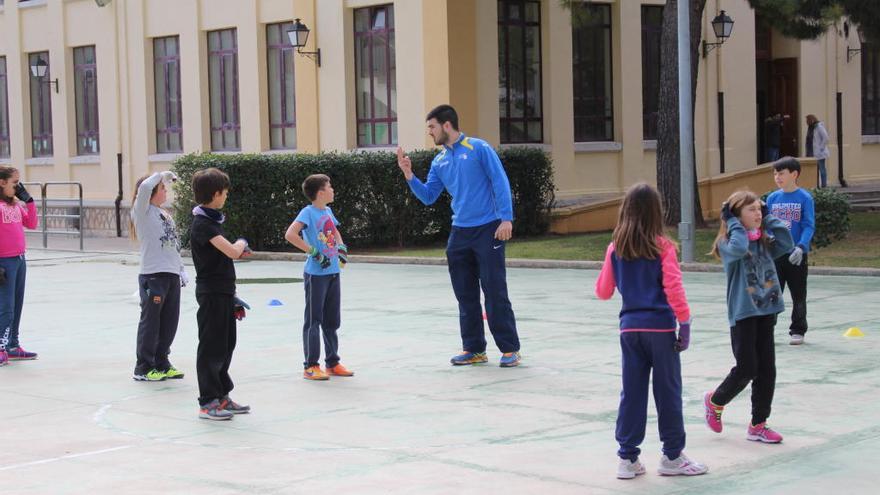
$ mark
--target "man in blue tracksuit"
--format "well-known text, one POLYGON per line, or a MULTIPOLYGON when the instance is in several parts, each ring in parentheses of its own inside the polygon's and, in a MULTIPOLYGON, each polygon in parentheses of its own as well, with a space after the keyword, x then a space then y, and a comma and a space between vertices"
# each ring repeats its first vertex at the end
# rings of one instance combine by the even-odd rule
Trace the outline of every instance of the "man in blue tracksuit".
POLYGON ((485 295, 486 312, 489 328, 502 355, 500 367, 516 367, 520 361, 520 347, 514 315, 507 291, 505 261, 505 242, 512 237, 513 206, 509 181, 494 148, 482 140, 466 136, 458 130, 458 115, 452 106, 442 105, 432 110, 426 117, 428 132, 436 144, 444 147, 433 160, 425 184, 413 175, 411 159, 398 147, 398 164, 415 196, 426 205, 434 203, 445 188, 452 197, 452 227, 447 246, 448 266, 453 288, 459 305, 460 330, 463 346, 462 352, 451 359, 452 365, 465 365, 487 362, 486 347, 480 300, 480 287, 485 295))

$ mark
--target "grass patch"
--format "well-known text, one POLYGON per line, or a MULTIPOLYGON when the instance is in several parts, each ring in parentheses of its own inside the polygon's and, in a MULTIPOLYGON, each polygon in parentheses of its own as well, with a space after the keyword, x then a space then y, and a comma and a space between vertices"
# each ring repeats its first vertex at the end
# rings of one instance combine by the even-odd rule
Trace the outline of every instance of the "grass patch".
POLYGON ((880 213, 874 212, 860 212, 851 214, 851 230, 847 237, 828 246, 810 253, 808 258, 810 265, 823 266, 880 268, 880 213))
MULTIPOLYGON (((852 230, 846 239, 836 242, 832 245, 810 253, 809 258, 810 265, 824 266, 880 268, 880 214, 868 212, 851 213, 852 230)), ((506 256, 510 258, 568 260, 584 260, 601 261, 611 238, 611 232, 568 235, 549 235, 524 239, 515 239, 509 242, 506 248, 506 256)), ((359 254, 387 255, 413 257, 445 257, 445 244, 429 247, 373 250, 359 254)), ((714 257, 708 254, 718 230, 717 224, 709 228, 696 230, 695 260, 699 262, 719 263, 714 257)), ((677 229, 669 229, 668 236, 677 241, 677 229)))

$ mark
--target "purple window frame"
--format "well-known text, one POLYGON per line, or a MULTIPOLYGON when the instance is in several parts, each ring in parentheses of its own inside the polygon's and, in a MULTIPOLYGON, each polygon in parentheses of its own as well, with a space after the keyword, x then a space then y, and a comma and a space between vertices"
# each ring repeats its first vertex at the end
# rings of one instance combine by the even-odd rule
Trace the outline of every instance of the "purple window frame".
POLYGON ((213 151, 240 151, 240 124, 237 49, 237 32, 235 28, 227 29, 208 32, 209 66, 209 78, 211 72, 210 68, 213 63, 218 63, 220 76, 219 95, 214 95, 213 86, 209 84, 211 108, 213 109, 213 103, 218 97, 221 111, 221 122, 214 122, 213 111, 209 112, 211 117, 211 145, 213 151), (226 67, 232 63, 233 83, 233 92, 231 109, 226 104, 228 97, 226 90, 226 67), (217 44, 222 46, 223 33, 232 33, 232 47, 226 48, 212 49, 212 37, 218 39, 217 44), (234 131, 234 142, 228 144, 226 131, 234 131), (220 142, 216 142, 214 138, 215 132, 219 132, 220 142))
POLYGON ((880 135, 880 44, 866 42, 861 45, 861 62, 862 68, 861 73, 862 95, 861 107, 862 117, 862 135, 880 135))
POLYGON ((576 4, 575 8, 592 10, 594 13, 586 13, 592 18, 592 22, 572 29, 573 57, 573 79, 574 141, 579 142, 614 141, 613 78, 613 60, 611 15, 611 5, 592 3, 590 4, 576 4), (597 20, 596 12, 601 10, 603 14, 597 20))
POLYGON ((360 39, 367 38, 368 42, 370 85, 369 92, 370 98, 369 117, 360 114, 360 106, 356 105, 356 123, 358 131, 358 147, 379 147, 393 145, 397 142, 396 136, 397 114, 393 109, 396 105, 392 105, 392 89, 396 100, 396 81, 392 74, 392 67, 396 67, 396 48, 392 54, 391 46, 395 30, 392 22, 387 21, 392 18, 394 13, 393 4, 386 4, 355 9, 354 13, 355 19, 359 12, 367 11, 371 26, 367 31, 357 31, 357 22, 355 22, 355 75, 356 92, 358 99, 360 94, 360 66, 358 62, 358 43, 360 39), (386 87, 386 95, 388 103, 388 117, 375 117, 376 113, 375 106, 377 99, 375 95, 374 82, 378 77, 373 70, 373 57, 375 38, 385 36, 386 41, 385 45, 386 49, 385 56, 386 64, 385 77, 387 82, 386 87), (385 10, 385 27, 381 29, 372 29, 372 21, 376 13, 381 10, 385 10), (377 125, 388 125, 387 142, 376 143, 376 131, 377 125), (369 142, 363 141, 359 130, 362 125, 367 125, 371 136, 369 142))
POLYGON ((643 5, 641 13, 642 57, 643 128, 643 140, 656 140, 658 136, 659 103, 660 83, 660 53, 662 25, 663 6, 643 5))
POLYGON ((153 39, 154 58, 154 70, 160 73, 154 75, 154 81, 161 80, 164 85, 164 98, 160 98, 159 87, 154 84, 156 112, 156 139, 157 153, 178 153, 183 151, 182 104, 180 70, 179 36, 170 36, 153 39), (160 107, 164 108, 165 122, 159 122, 160 107), (169 53, 168 46, 173 44, 175 55, 167 55, 169 53), (172 73, 176 74, 177 84, 172 88, 172 73), (176 101, 176 120, 173 111, 174 101, 176 101), (173 136, 177 136, 177 146, 173 145, 173 136), (155 55, 160 52, 166 55, 155 55), (159 50, 160 44, 164 50, 159 50))
POLYGON ((500 140, 502 144, 519 143, 543 143, 543 102, 542 93, 543 71, 541 29, 541 2, 537 0, 498 0, 499 72, 504 74, 504 86, 499 88, 499 104, 502 108, 500 120, 500 140), (536 109, 528 105, 529 81, 528 67, 534 62, 528 60, 529 53, 526 41, 526 31, 531 28, 538 28, 535 40, 537 44, 538 87, 532 89, 538 108, 536 109), (514 29, 521 29, 521 44, 515 48, 520 49, 523 63, 521 74, 512 74, 510 56, 511 51, 510 32, 514 29), (519 97, 513 96, 511 81, 513 77, 521 77, 523 91, 519 97), (538 21, 528 21, 526 13, 528 6, 536 6, 538 21), (522 124, 522 139, 514 138, 512 130, 515 124, 522 124), (522 106, 522 116, 511 117, 511 109, 515 106, 522 106), (530 138, 530 124, 538 123, 538 135, 530 138), (518 15, 513 17, 514 8, 518 10, 518 15), (500 42, 503 37, 503 49, 500 42))
POLYGON ((8 83, 6 57, 4 56, 0 58, 0 103, 2 103, 2 111, 0 111, 0 158, 9 158, 11 153, 10 144, 10 132, 8 108, 8 83))
POLYGON ((90 46, 78 47, 73 49, 74 55, 75 96, 79 91, 82 87, 82 105, 80 105, 79 99, 75 97, 77 148, 77 155, 97 155, 100 151, 97 82, 95 45, 90 46), (80 57, 85 58, 91 49, 92 63, 76 63, 80 57), (84 145, 93 139, 95 144, 93 148, 89 148, 84 145))
POLYGON ((28 58, 28 67, 30 94, 32 157, 46 157, 53 156, 54 149, 53 142, 52 117, 50 85, 45 82, 51 80, 51 65, 48 51, 29 53, 28 58), (31 73, 30 67, 34 65, 40 57, 47 63, 46 73, 43 79, 38 78, 31 73))
POLYGON ((293 22, 286 22, 267 25, 267 71, 273 57, 277 58, 280 94, 277 96, 280 101, 280 120, 273 119, 272 109, 275 101, 272 81, 270 80, 268 89, 270 110, 269 114, 270 120, 270 129, 282 129, 280 143, 276 142, 273 135, 270 131, 270 149, 296 149, 296 139, 295 134, 292 143, 288 142, 286 129, 296 129, 295 78, 295 73, 286 71, 285 61, 294 56, 295 51, 289 40, 287 30, 293 26, 293 22), (287 101, 291 91, 294 95, 294 103, 291 116, 289 115, 287 101), (280 44, 269 42, 272 31, 277 31, 277 39, 281 40, 280 44), (289 80, 293 84, 293 88, 288 88, 289 80))

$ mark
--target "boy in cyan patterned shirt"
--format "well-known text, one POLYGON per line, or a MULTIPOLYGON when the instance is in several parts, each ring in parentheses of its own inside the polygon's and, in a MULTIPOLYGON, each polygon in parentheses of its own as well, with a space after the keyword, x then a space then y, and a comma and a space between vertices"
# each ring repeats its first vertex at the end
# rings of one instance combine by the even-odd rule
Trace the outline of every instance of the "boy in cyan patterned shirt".
POLYGON ((347 262, 347 249, 337 228, 339 223, 328 205, 335 197, 328 175, 316 174, 307 177, 302 186, 303 192, 312 203, 303 208, 287 230, 285 237, 292 245, 309 254, 304 269, 305 309, 303 332, 303 347, 305 356, 303 378, 310 380, 328 380, 330 375, 348 377, 355 374, 340 363, 337 332, 341 322, 340 298, 340 269, 347 262), (326 373, 319 365, 322 333, 324 345, 326 373))

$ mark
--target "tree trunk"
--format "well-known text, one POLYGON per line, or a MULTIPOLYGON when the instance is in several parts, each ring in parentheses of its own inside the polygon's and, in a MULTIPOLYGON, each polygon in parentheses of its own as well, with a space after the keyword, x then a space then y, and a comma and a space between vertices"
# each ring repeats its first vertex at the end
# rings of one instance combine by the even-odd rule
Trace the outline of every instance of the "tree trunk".
MULTIPOLYGON (((663 15, 661 42, 661 73, 659 103, 657 156, 657 183, 664 205, 666 225, 674 226, 681 221, 680 164, 679 104, 678 93, 677 13, 679 0, 667 0, 663 15)), ((690 0, 690 30, 692 103, 695 107, 698 69, 699 64, 702 16, 706 0, 690 0)), ((696 181, 696 158, 694 164, 694 200, 695 222, 698 227, 705 226, 696 181)), ((694 142, 684 144, 694 147, 694 142)))

